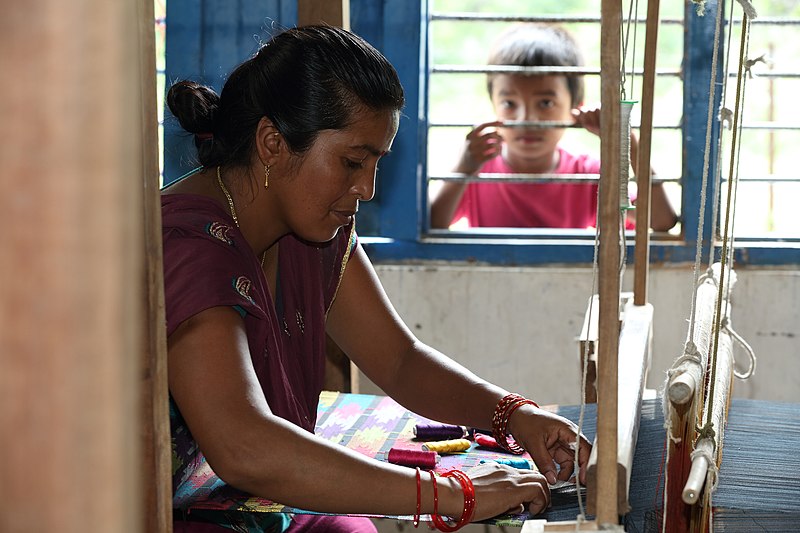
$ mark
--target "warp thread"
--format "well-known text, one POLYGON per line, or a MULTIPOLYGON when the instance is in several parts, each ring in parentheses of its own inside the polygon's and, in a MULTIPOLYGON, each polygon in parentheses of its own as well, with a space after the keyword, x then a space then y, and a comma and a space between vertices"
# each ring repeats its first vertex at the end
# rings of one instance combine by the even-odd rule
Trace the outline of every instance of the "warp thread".
POLYGON ((432 423, 428 424, 416 424, 413 430, 414 435, 416 439, 430 441, 434 441, 464 438, 467 434, 467 428, 463 426, 437 423, 432 423))
POLYGON ((432 451, 421 451, 396 448, 391 448, 388 453, 387 460, 391 463, 411 467, 418 467, 430 470, 435 468, 439 460, 438 454, 432 451))
POLYGON ((427 451, 443 453, 449 453, 467 451, 471 446, 470 440, 464 439, 452 439, 454 440, 449 440, 434 442, 428 442, 422 445, 422 449, 427 451))

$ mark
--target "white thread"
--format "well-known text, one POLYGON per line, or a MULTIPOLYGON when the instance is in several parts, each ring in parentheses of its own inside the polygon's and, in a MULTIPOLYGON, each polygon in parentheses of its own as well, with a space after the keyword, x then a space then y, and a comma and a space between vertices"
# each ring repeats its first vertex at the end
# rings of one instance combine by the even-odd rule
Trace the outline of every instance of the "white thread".
POLYGON ((721 107, 719 114, 719 119, 721 123, 725 129, 730 130, 732 126, 733 118, 733 111, 725 107, 721 107))
POLYGON ((749 18, 754 19, 758 17, 757 12, 755 8, 749 0, 738 0, 738 1, 742 8, 745 13, 749 18))
POLYGON ((620 176, 619 205, 621 209, 628 209, 631 205, 628 190, 628 183, 630 179, 630 169, 631 165, 630 154, 630 137, 631 133, 630 120, 632 110, 635 102, 631 101, 620 101, 620 108, 620 176))
POLYGON ((755 373, 757 362, 757 358, 752 348, 741 335, 734 331, 727 317, 724 317, 721 325, 728 333, 746 352, 749 358, 749 366, 746 372, 739 372, 735 367, 735 360, 734 363, 734 374, 737 378, 742 380, 750 378, 755 373))

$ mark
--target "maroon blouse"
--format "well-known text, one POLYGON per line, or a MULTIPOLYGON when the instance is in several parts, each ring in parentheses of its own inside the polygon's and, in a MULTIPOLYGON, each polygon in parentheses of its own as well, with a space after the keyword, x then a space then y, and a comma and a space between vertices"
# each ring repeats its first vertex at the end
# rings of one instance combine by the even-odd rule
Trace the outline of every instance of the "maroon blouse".
MULTIPOLYGON (((218 306, 233 306, 243 316, 253 365, 265 397, 273 413, 309 431, 314 432, 318 399, 324 380, 326 340, 325 325, 326 315, 335 296, 345 265, 356 242, 354 223, 340 230, 334 239, 324 244, 307 243, 290 234, 280 238, 276 295, 273 303, 260 262, 226 211, 212 199, 198 195, 174 194, 162 196, 162 213, 167 334, 171 335, 181 323, 203 310, 218 306)), ((200 458, 197 446, 174 400, 170 398, 173 451, 173 484, 175 489, 192 471, 200 458)))

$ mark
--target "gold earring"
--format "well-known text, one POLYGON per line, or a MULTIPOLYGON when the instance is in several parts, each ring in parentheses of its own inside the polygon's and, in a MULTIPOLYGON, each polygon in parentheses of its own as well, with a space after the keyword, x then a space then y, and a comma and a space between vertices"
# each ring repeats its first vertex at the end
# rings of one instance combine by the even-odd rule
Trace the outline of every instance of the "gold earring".
POLYGON ((268 189, 269 185, 270 168, 269 164, 264 166, 265 178, 265 189, 268 189))

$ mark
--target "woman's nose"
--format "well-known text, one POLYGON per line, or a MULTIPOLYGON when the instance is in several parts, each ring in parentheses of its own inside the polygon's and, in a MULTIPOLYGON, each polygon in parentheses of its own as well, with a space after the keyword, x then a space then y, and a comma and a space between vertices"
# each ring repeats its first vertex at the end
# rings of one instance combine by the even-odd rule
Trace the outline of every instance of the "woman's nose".
POLYGON ((361 201, 369 201, 374 197, 376 176, 377 172, 377 166, 370 169, 365 169, 361 173, 360 171, 352 188, 353 192, 358 195, 361 201))

